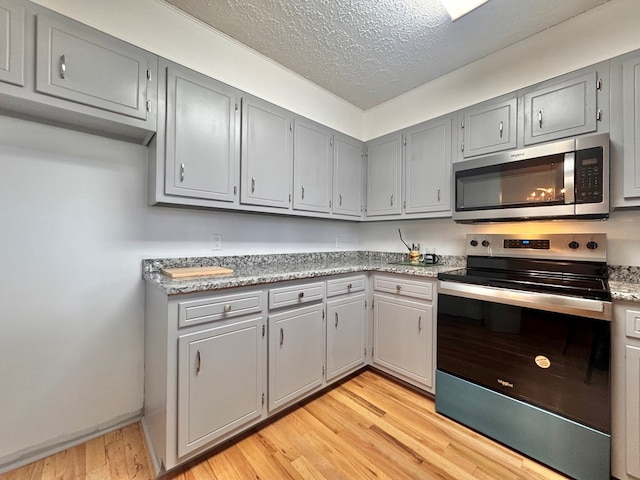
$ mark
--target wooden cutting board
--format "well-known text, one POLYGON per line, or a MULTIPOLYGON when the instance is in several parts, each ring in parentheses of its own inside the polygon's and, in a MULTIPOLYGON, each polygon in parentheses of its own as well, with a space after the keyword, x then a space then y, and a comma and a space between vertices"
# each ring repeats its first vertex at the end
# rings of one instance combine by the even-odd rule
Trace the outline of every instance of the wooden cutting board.
POLYGON ((175 268, 161 269, 161 273, 174 279, 203 276, 208 276, 227 275, 233 273, 233 269, 217 266, 210 266, 208 267, 191 267, 175 268))

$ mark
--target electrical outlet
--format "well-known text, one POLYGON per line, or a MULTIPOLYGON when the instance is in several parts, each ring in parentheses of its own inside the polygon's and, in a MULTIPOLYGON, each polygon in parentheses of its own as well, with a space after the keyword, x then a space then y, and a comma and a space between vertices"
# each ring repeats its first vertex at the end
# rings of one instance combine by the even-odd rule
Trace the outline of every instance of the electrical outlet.
POLYGON ((222 235, 220 234, 213 234, 212 237, 212 250, 222 250, 222 235))
POLYGON ((341 238, 340 237, 336 237, 335 246, 338 249, 342 248, 341 242, 341 238))

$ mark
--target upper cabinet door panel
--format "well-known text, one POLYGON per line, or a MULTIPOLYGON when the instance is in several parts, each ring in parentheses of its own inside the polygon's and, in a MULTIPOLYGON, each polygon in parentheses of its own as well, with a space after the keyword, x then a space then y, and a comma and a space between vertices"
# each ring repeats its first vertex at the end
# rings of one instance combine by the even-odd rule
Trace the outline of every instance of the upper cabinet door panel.
POLYGON ((400 197, 401 187, 402 157, 402 134, 394 134, 370 142, 367 147, 368 155, 367 210, 367 216, 401 214, 401 201, 400 197))
POLYGON ((242 133, 241 166, 242 183, 241 188, 241 202, 245 204, 259 205, 289 209, 291 198, 291 172, 293 160, 293 119, 287 111, 254 98, 244 98, 242 110, 242 133))
POLYGON ((165 180, 166 193, 231 202, 234 202, 234 184, 237 180, 236 135, 236 99, 234 90, 214 80, 183 68, 178 69, 169 67, 167 74, 166 166, 167 174, 165 180))
POLYGON ((327 128, 302 119, 296 119, 295 123, 294 146, 294 209, 330 213, 331 189, 332 153, 332 132, 327 128))
POLYGON ((513 98, 502 102, 482 106, 464 112, 463 142, 463 157, 467 157, 516 148, 516 127, 517 99, 513 98))
POLYGON ((407 130, 405 134, 406 141, 405 162, 405 213, 421 213, 446 210, 450 210, 450 197, 449 193, 451 156, 451 117, 442 120, 432 121, 407 130))
POLYGON ((363 191, 363 174, 364 170, 363 153, 363 143, 336 133, 334 143, 334 164, 333 187, 333 212, 356 217, 361 217, 362 213, 363 191))
POLYGON ((36 91, 82 104, 144 120, 147 118, 147 71, 149 67, 149 53, 119 40, 80 24, 59 21, 40 14, 37 18, 37 52, 36 91))
POLYGON ((623 135, 624 143, 623 147, 624 167, 624 185, 623 189, 625 198, 640 198, 640 56, 624 62, 622 67, 623 75, 623 135))
POLYGON ((20 86, 24 86, 25 22, 25 8, 10 0, 0 0, 0 81, 15 84, 20 86))
POLYGON ((597 72, 592 72, 572 79, 531 92, 524 96, 525 130, 524 144, 530 144, 597 131, 597 72))

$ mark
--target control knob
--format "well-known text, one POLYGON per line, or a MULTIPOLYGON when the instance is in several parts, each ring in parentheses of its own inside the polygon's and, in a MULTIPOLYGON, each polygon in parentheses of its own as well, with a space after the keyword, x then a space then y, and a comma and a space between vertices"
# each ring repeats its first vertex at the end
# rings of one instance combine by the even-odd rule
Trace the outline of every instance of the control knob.
POLYGON ((575 241, 571 241, 568 245, 569 248, 575 250, 579 248, 580 246, 580 245, 577 241, 573 240, 575 241))
POLYGON ((473 238, 470 242, 470 244, 472 247, 476 247, 478 245, 478 241, 474 239, 473 238))
POLYGON ((596 250, 598 247, 599 246, 597 242, 593 241, 589 241, 586 245, 586 247, 590 250, 596 250))
POLYGON ((483 240, 482 243, 481 243, 483 247, 488 247, 490 244, 491 243, 487 240, 483 240))

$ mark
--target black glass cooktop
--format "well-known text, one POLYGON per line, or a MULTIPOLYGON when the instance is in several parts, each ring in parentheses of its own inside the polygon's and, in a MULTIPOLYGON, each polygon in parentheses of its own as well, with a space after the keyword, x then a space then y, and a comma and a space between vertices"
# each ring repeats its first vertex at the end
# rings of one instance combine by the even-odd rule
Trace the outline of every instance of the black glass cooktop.
POLYGON ((440 273, 437 278, 443 280, 502 288, 572 296, 610 301, 611 297, 606 276, 606 265, 601 263, 587 262, 572 262, 552 260, 540 260, 482 257, 467 257, 467 268, 458 270, 440 273))

